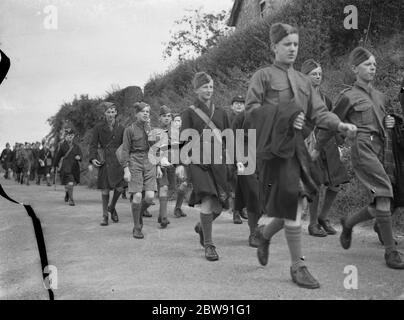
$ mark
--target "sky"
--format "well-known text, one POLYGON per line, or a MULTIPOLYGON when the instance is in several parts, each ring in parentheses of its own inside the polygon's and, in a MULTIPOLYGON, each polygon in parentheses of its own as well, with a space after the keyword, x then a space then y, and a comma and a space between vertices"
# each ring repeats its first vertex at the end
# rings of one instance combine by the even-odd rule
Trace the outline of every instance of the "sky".
POLYGON ((166 71, 172 66, 173 60, 163 60, 164 42, 169 42, 170 36, 169 30, 174 29, 174 21, 181 18, 191 10, 202 8, 203 12, 217 13, 222 10, 230 11, 234 0, 52 0, 0 0, 0 47, 12 61, 8 75, 0 87, 0 149, 4 148, 6 142, 39 141, 51 131, 46 119, 57 113, 62 103, 72 101, 75 95, 87 94, 91 97, 99 97, 116 87, 124 88, 131 85, 143 86, 152 76, 166 71))

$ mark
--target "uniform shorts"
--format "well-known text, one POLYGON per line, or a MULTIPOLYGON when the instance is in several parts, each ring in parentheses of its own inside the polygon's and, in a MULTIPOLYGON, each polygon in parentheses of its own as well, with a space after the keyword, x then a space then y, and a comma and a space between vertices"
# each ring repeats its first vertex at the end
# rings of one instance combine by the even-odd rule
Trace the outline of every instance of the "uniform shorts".
POLYGON ((144 191, 157 191, 156 172, 156 166, 152 164, 149 160, 147 151, 140 153, 131 153, 129 163, 129 168, 131 175, 131 179, 128 184, 128 193, 136 193, 144 191))

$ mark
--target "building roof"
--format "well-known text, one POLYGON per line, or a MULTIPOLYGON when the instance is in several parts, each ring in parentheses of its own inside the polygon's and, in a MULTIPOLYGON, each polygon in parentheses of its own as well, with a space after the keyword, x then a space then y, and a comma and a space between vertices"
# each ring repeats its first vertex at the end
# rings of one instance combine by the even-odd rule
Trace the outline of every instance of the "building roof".
POLYGON ((230 17, 227 23, 228 26, 232 27, 236 26, 236 24, 240 10, 242 6, 242 0, 234 0, 234 3, 231 12, 230 17))

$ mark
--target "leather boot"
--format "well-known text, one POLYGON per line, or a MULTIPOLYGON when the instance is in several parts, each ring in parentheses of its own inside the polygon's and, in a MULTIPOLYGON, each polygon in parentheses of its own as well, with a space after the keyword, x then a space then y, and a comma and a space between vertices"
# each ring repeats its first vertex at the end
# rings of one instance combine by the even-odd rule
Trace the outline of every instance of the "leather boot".
POLYGON ((296 268, 291 267, 290 270, 291 275, 293 282, 295 282, 298 286, 309 289, 315 289, 320 287, 320 285, 318 281, 311 275, 306 266, 300 266, 296 268))
POLYGON ((236 224, 242 224, 242 222, 239 211, 235 210, 233 212, 233 223, 236 224))
POLYGON ((205 256, 208 261, 216 261, 220 258, 219 257, 215 249, 215 246, 213 245, 206 245, 205 250, 205 256))
POLYGON ((140 214, 141 208, 141 204, 135 203, 131 203, 131 208, 134 224, 133 233, 133 237, 138 239, 142 239, 145 237, 144 236, 141 229, 142 229, 142 224, 141 226, 140 220, 141 212, 140 214))

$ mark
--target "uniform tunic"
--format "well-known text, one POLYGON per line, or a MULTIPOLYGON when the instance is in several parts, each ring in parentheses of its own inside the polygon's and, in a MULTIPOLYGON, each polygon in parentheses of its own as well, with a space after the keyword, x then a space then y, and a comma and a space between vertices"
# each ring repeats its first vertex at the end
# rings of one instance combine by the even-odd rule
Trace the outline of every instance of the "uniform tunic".
MULTIPOLYGON (((386 130, 384 124, 384 119, 387 114, 385 109, 386 103, 386 99, 384 95, 374 88, 365 86, 356 81, 352 87, 342 92, 335 107, 334 112, 344 121, 354 124, 358 127, 358 132, 351 148, 351 160, 354 171, 360 181, 372 192, 375 197, 393 197, 393 191, 391 182, 383 166, 384 154, 384 141, 386 137, 386 130)), ((318 141, 318 147, 321 147, 328 141, 330 133, 322 133, 318 141)))
MULTIPOLYGON (((338 147, 340 145, 343 143, 343 139, 337 134, 325 144, 323 148, 321 148, 319 157, 317 161, 315 161, 315 165, 320 174, 320 183, 330 187, 336 187, 341 184, 348 183, 349 179, 347 171, 344 165, 340 159, 340 155, 338 147)), ((332 111, 332 102, 326 95, 319 91, 320 96, 325 103, 329 111, 332 111)), ((316 138, 321 130, 321 129, 315 129, 315 132, 316 138)))
POLYGON ((51 154, 50 149, 46 148, 41 148, 43 149, 39 149, 38 153, 38 165, 37 174, 40 175, 45 175, 50 173, 50 171, 52 164, 52 158, 51 154), (42 165, 39 161, 40 160, 42 161, 42 165))
POLYGON ((156 166, 151 163, 149 159, 149 151, 150 147, 148 139, 148 134, 150 130, 147 125, 137 120, 133 124, 125 129, 123 137, 123 159, 121 164, 124 168, 128 166, 131 174, 131 179, 128 184, 128 193, 136 193, 144 191, 157 191, 156 174, 156 166))
MULTIPOLYGON (((165 156, 169 162, 170 160, 170 153, 172 141, 171 140, 171 132, 170 127, 166 128, 156 128, 151 131, 149 135, 149 141, 152 145, 152 148, 157 145, 156 155, 161 158, 161 157, 165 156)), ((165 167, 161 167, 162 177, 157 179, 158 188, 165 186, 169 186, 170 191, 176 189, 176 182, 175 165, 165 167)))
MULTIPOLYGON (((228 180, 228 169, 226 164, 214 164, 214 157, 213 148, 214 144, 213 139, 209 142, 203 140, 203 130, 211 131, 204 121, 191 109, 188 108, 181 113, 182 121, 182 132, 187 129, 194 129, 199 133, 200 139, 200 146, 204 146, 200 150, 200 164, 192 163, 189 164, 187 174, 189 175, 188 179, 192 183, 193 189, 189 202, 190 207, 200 203, 205 196, 212 196, 218 198, 223 205, 224 201, 228 196, 230 192, 230 186, 228 180), (211 148, 211 164, 203 164, 203 154, 206 147, 211 148)), ((203 111, 211 120, 220 131, 231 127, 226 112, 223 108, 216 108, 212 116, 212 109, 210 108, 197 98, 194 103, 195 107, 203 111)))
MULTIPOLYGON (((284 147, 280 138, 288 138, 290 128, 293 126, 293 120, 297 116, 296 112, 289 114, 289 119, 282 119, 284 111, 280 108, 293 108, 304 112, 308 121, 315 123, 318 127, 337 131, 340 121, 336 115, 329 112, 323 101, 312 86, 310 80, 291 66, 286 66, 276 61, 273 65, 259 70, 252 76, 246 98, 247 126, 256 129, 257 143, 257 160, 260 184, 260 198, 266 211, 271 217, 284 218, 295 220, 296 216, 298 197, 301 192, 302 186, 299 166, 301 165, 295 155, 287 161, 283 161, 276 150, 284 147), (284 186, 285 181, 274 171, 281 168, 292 173, 297 177, 290 186, 284 186)), ((302 146, 293 146, 293 138, 290 142, 292 148, 298 148, 302 146)), ((293 149, 287 152, 293 154, 293 149)), ((295 135, 300 137, 301 132, 295 135)))
POLYGON ((95 159, 104 162, 100 168, 99 166, 97 185, 98 189, 113 189, 127 186, 123 178, 124 174, 123 169, 116 156, 116 151, 123 141, 123 136, 125 128, 116 121, 111 132, 108 122, 104 121, 97 124, 93 129, 92 139, 90 143, 89 153, 90 163, 95 159), (102 148, 100 154, 98 154, 98 147, 102 148))
MULTIPOLYGON (((236 175, 235 196, 235 200, 234 209, 239 211, 246 207, 248 211, 255 214, 261 214, 261 209, 259 205, 259 184, 257 172, 252 173, 254 174, 248 175, 236 175)), ((245 118, 245 114, 246 113, 242 112, 235 117, 232 123, 232 128, 235 133, 237 129, 244 129, 244 150, 248 150, 248 134, 244 127, 245 118)))
POLYGON ((54 160, 53 167, 57 166, 62 158, 63 157, 62 165, 60 171, 60 176, 62 185, 66 185, 70 182, 76 183, 76 184, 80 183, 80 167, 79 163, 82 158, 82 153, 80 148, 77 144, 73 142, 73 147, 71 151, 67 154, 71 146, 66 140, 60 146, 57 154, 54 160), (76 160, 75 158, 77 155, 80 156, 80 160, 76 160))

